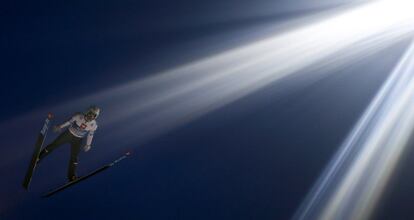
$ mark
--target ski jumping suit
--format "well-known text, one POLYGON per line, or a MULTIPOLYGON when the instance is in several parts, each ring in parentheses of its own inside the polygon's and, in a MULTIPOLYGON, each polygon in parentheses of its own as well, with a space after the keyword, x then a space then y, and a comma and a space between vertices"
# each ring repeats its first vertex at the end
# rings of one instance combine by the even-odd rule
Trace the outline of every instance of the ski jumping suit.
POLYGON ((41 152, 39 156, 39 160, 41 160, 55 149, 60 146, 67 143, 71 144, 71 153, 67 175, 69 180, 76 176, 76 170, 78 162, 78 155, 80 151, 82 140, 86 135, 86 145, 91 145, 94 133, 98 127, 95 120, 90 121, 86 121, 83 114, 80 113, 75 115, 68 121, 58 126, 61 129, 65 128, 69 126, 69 128, 63 132, 50 144, 44 148, 41 152))

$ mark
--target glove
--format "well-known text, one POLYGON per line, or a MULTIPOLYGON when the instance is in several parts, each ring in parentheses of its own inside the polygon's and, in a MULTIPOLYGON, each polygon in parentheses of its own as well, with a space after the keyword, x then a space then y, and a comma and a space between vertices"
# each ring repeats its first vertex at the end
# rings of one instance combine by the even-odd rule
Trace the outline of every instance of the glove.
POLYGON ((91 145, 84 145, 83 150, 85 151, 83 152, 87 152, 91 149, 91 145))
POLYGON ((61 131, 62 129, 58 126, 54 126, 53 129, 53 131, 57 133, 61 131))

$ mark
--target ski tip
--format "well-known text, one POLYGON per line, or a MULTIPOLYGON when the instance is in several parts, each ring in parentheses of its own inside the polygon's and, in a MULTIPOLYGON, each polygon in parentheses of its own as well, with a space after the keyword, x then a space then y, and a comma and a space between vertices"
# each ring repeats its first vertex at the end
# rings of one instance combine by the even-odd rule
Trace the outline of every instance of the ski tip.
POLYGON ((129 151, 125 153, 126 156, 130 156, 132 153, 129 151))
POLYGON ((48 119, 51 119, 55 116, 53 114, 49 112, 47 116, 48 119))

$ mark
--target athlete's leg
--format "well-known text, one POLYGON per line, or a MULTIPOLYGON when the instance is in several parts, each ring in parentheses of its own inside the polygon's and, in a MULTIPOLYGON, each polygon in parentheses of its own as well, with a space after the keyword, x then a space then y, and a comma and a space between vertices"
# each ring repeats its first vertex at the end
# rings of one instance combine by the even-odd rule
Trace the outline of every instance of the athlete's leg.
POLYGON ((68 176, 67 176, 69 181, 72 181, 76 179, 76 170, 78 163, 78 155, 80 151, 82 139, 74 137, 74 138, 71 143, 71 152, 68 170, 68 176))
POLYGON ((53 142, 48 145, 41 151, 39 156, 39 160, 41 160, 50 153, 54 150, 61 145, 66 144, 64 143, 69 143, 71 139, 71 135, 72 136, 69 131, 64 131, 66 132, 61 133, 53 142))

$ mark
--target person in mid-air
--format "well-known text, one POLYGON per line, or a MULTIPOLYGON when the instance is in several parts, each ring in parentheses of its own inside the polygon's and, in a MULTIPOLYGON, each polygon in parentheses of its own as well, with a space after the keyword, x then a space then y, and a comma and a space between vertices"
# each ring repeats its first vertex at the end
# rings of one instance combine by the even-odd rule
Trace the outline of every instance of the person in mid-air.
POLYGON ((96 119, 100 113, 100 107, 92 106, 84 113, 79 113, 75 114, 72 118, 64 123, 53 128, 54 132, 59 132, 63 131, 54 141, 43 149, 40 153, 39 157, 39 161, 40 161, 58 147, 62 145, 67 143, 71 145, 71 152, 68 170, 67 177, 69 181, 73 181, 77 178, 76 174, 76 170, 78 162, 78 155, 81 149, 82 141, 86 138, 86 142, 83 146, 83 150, 86 152, 90 150, 94 134, 97 129, 97 124, 96 119), (69 127, 68 130, 64 128, 69 127))

